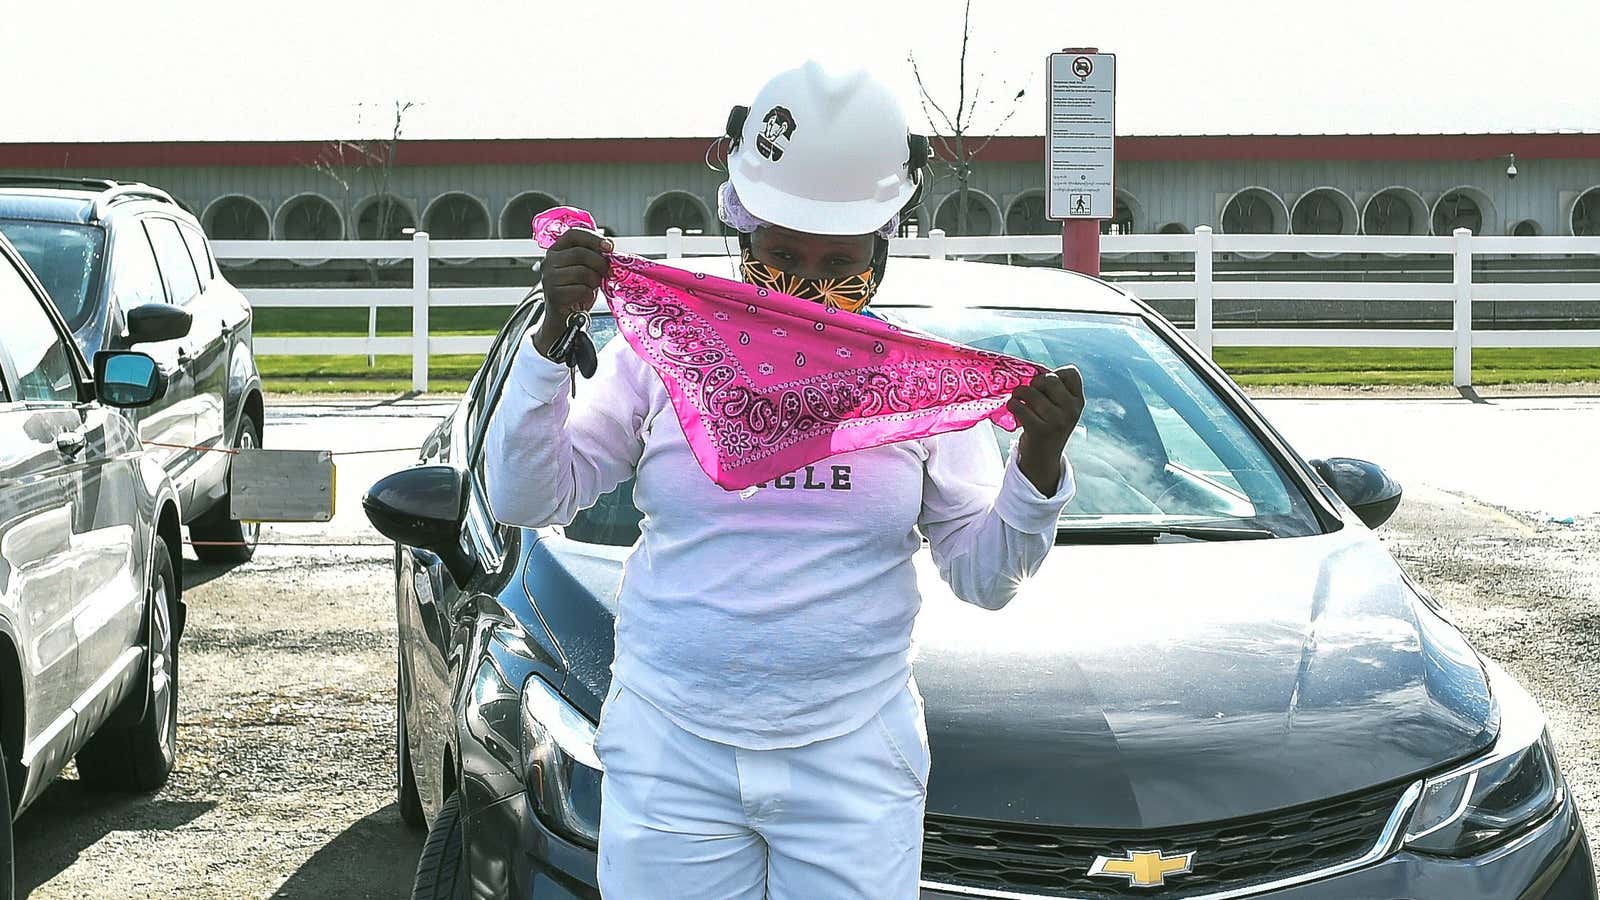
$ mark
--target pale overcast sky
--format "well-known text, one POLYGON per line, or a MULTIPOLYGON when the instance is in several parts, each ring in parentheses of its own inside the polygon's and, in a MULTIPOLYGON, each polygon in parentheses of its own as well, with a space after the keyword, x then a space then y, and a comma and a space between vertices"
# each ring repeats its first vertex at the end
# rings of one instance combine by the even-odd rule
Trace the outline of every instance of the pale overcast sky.
MULTIPOLYGON (((767 75, 812 55, 873 68, 901 91, 915 128, 924 129, 905 57, 915 51, 942 102, 953 103, 961 2, 622 0, 580 2, 281 0, 147 0, 143 3, 11 0, 4 13, 9 91, 0 123, 0 141, 268 140, 321 139, 382 133, 395 99, 418 102, 405 129, 411 138, 706 136, 718 132, 730 104, 748 102, 767 75)), ((1095 45, 1118 54, 1118 132, 1124 134, 1462 133, 1559 130, 1600 132, 1600 72, 1595 66, 1600 0, 1340 0, 1336 2, 975 0, 968 80, 986 72, 985 97, 1000 100, 1028 91, 1005 133, 1043 133, 1043 57, 1062 46, 1095 45)), ((1003 113, 1004 103, 978 111, 977 130, 991 129, 1003 113)))

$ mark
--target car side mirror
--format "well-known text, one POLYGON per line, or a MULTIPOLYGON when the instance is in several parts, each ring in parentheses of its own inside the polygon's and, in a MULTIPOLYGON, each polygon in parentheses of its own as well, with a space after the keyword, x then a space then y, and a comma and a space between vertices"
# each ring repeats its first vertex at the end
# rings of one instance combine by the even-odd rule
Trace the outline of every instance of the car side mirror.
POLYGON ((418 547, 437 554, 458 585, 465 583, 472 573, 472 561, 460 544, 468 494, 464 471, 449 465, 427 465, 404 469, 377 480, 363 497, 362 504, 370 523, 382 534, 400 544, 418 547))
POLYGON ((1369 528, 1376 529, 1390 518, 1400 503, 1403 491, 1401 485, 1395 481, 1377 464, 1357 459, 1337 458, 1311 460, 1310 464, 1323 479, 1369 528))
POLYGON ((113 351, 103 350, 96 353, 94 361, 96 397, 104 404, 121 408, 136 408, 150 405, 164 396, 168 385, 167 378, 153 359, 146 354, 134 351, 113 351))
POLYGON ((192 316, 187 311, 167 303, 148 303, 129 309, 126 315, 128 335, 132 343, 151 343, 177 339, 188 335, 192 325, 192 316))

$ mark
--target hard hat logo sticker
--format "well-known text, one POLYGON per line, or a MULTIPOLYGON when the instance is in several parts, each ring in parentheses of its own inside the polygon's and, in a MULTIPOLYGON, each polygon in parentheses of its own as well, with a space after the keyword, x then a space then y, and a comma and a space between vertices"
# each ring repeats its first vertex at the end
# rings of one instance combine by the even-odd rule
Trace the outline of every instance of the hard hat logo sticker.
POLYGON ((775 106, 763 116, 761 132, 756 136, 756 146, 761 155, 775 162, 781 159, 796 128, 796 123, 791 113, 783 106, 775 106))

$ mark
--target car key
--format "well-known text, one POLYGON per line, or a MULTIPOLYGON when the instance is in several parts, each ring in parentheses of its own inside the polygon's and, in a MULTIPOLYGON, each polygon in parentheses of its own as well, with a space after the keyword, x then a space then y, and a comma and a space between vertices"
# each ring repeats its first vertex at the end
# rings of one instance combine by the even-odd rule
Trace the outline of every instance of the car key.
POLYGON ((590 320, 588 312, 578 311, 569 316, 566 328, 551 348, 549 356, 552 360, 566 365, 573 374, 571 385, 572 396, 576 396, 576 374, 581 372, 586 379, 594 374, 597 360, 594 345, 586 330, 590 320))
POLYGON ((580 330, 575 333, 563 361, 569 369, 572 396, 576 397, 576 383, 578 373, 587 378, 592 377, 597 367, 597 357, 593 342, 586 331, 580 330))
POLYGON ((548 353, 549 358, 558 362, 566 362, 577 334, 581 332, 587 326, 589 319, 588 313, 581 311, 576 311, 569 316, 565 329, 552 345, 548 353))

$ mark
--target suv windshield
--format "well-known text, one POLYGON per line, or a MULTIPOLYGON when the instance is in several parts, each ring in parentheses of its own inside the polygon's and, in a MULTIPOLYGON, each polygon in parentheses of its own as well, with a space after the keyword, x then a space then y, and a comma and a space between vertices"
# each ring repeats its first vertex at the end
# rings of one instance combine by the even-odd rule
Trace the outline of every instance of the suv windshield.
POLYGON ((105 244, 105 234, 102 228, 95 226, 13 219, 0 219, 0 231, 16 248, 48 293, 70 329, 76 331, 92 317, 95 311, 89 299, 97 279, 105 244))
MULTIPOLYGON (((960 343, 1030 359, 1049 366, 1077 365, 1085 377, 1087 404, 1078 428, 1068 446, 1078 488, 1058 527, 1063 537, 1129 529, 1218 536, 1289 537, 1320 533, 1323 528, 1302 491, 1286 477, 1273 456, 1203 378, 1138 316, 1035 310, 934 309, 889 307, 877 311, 882 317, 960 343)), ((581 513, 565 533, 575 540, 627 546, 637 538, 638 512, 632 507, 630 480, 581 513)), ((591 333, 600 345, 617 335, 609 316, 596 315, 591 333)), ((991 429, 1007 454, 1018 434, 991 429)))

